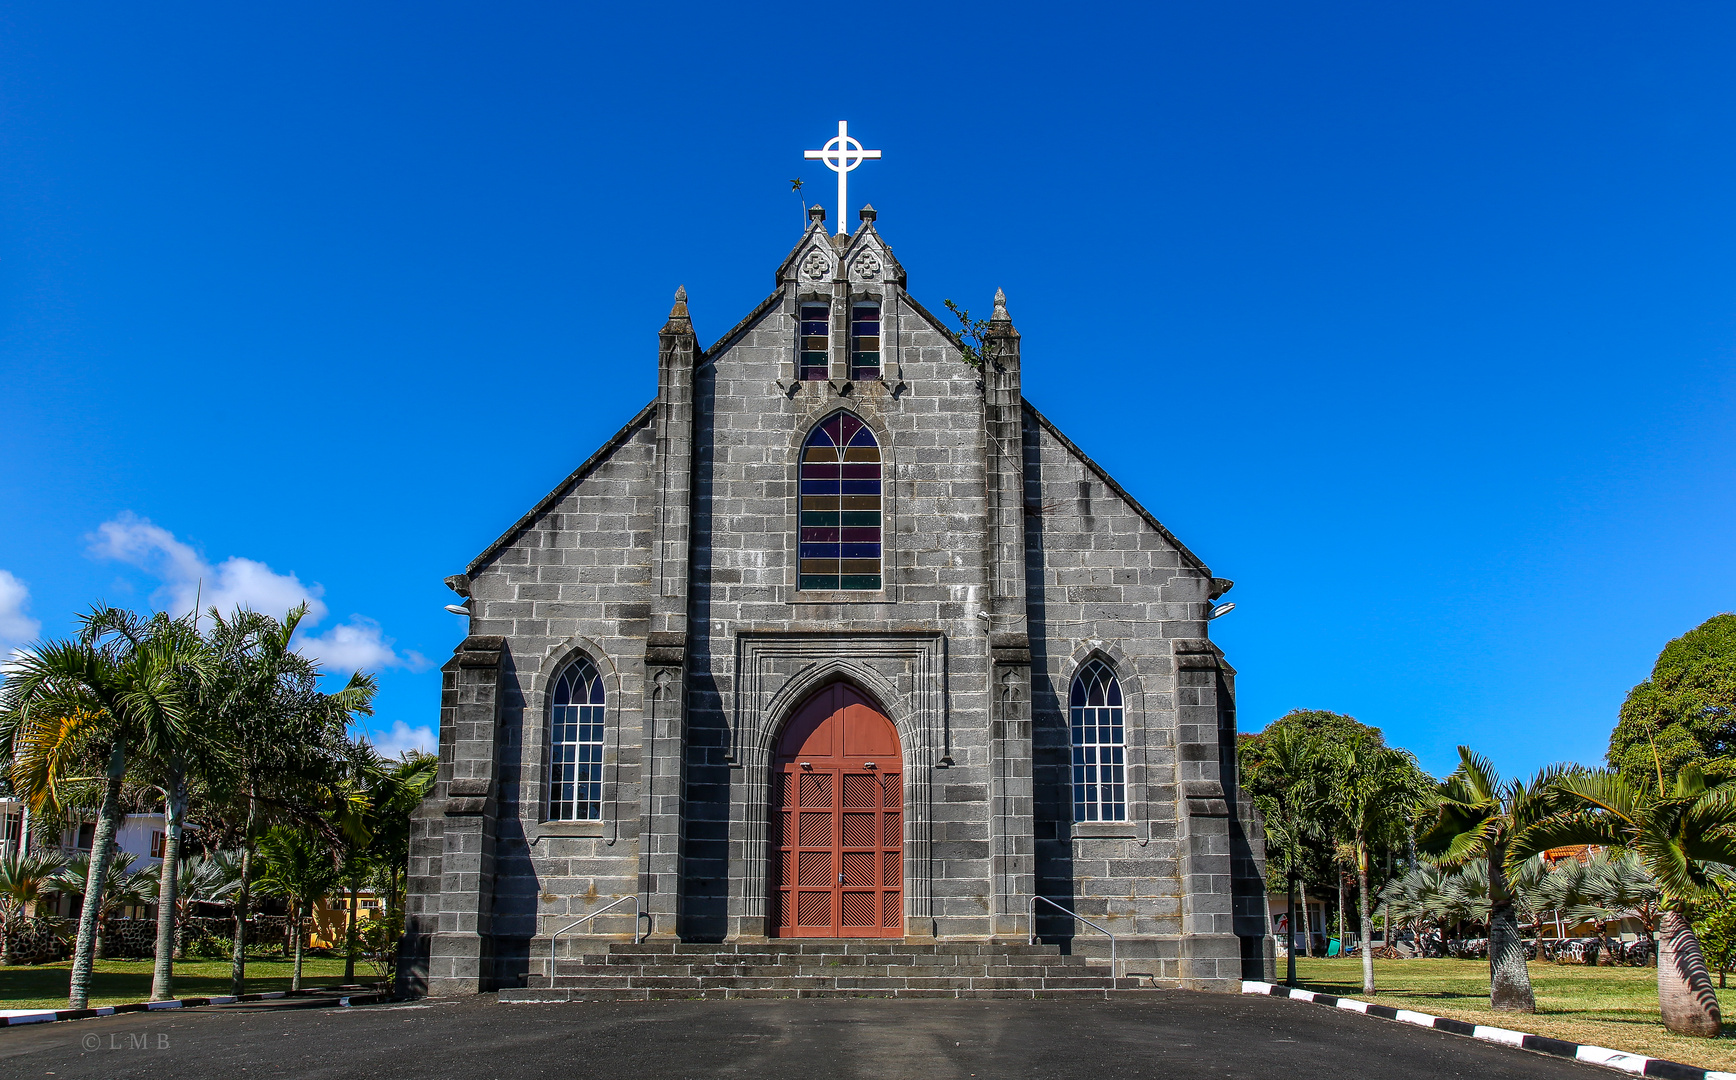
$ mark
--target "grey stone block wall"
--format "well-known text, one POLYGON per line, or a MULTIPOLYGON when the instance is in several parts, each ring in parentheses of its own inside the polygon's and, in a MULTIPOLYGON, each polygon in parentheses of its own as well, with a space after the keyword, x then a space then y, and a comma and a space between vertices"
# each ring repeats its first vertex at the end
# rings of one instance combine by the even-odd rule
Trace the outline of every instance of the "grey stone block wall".
MULTIPOLYGON (((818 219, 778 272, 776 292, 708 351, 698 349, 681 295, 660 340, 659 398, 452 583, 471 598, 471 636, 445 671, 439 783, 414 820, 405 963, 407 989, 452 993, 516 984, 547 955, 552 933, 617 898, 636 896, 651 918, 639 928, 692 941, 751 939, 768 934, 766 800, 780 725, 808 694, 841 677, 880 701, 898 728, 904 755, 906 936, 1023 940, 1033 892, 1105 924, 1161 975, 1216 989, 1240 974, 1248 923, 1244 900, 1264 858, 1257 827, 1233 790, 1233 675, 1207 640, 1205 616, 1222 583, 1019 396, 1019 338, 998 299, 993 324, 998 361, 981 373, 965 363, 956 339, 903 290, 904 272, 867 217, 853 237, 833 239, 818 219), (873 430, 883 455, 885 587, 879 594, 798 591, 798 456, 808 432, 840 408, 873 430), (1095 655, 1114 665, 1128 698, 1129 820, 1111 824, 1072 824, 1065 700, 1073 672, 1095 655), (548 695, 556 675, 578 654, 595 662, 608 690, 603 821, 546 822, 548 695), (868 296, 882 303, 882 378, 851 382, 845 330, 850 303, 868 296), (817 300, 833 310, 832 379, 799 381, 795 347, 798 305, 817 300)), ((1039 930, 1084 952, 1107 951, 1067 918, 1039 918, 1039 930)), ((630 904, 575 934, 622 937, 634 931, 630 904)))

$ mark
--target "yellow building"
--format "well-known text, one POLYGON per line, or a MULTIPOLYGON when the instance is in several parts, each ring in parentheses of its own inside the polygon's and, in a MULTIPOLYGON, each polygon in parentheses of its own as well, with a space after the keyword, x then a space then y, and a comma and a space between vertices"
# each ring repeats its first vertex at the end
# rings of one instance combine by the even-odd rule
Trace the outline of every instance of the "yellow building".
MULTIPOLYGON (((312 907, 312 925, 309 935, 309 948, 341 949, 343 945, 349 900, 348 891, 332 893, 312 907)), ((356 923, 358 936, 368 920, 380 914, 381 902, 370 890, 360 890, 357 897, 356 923)))

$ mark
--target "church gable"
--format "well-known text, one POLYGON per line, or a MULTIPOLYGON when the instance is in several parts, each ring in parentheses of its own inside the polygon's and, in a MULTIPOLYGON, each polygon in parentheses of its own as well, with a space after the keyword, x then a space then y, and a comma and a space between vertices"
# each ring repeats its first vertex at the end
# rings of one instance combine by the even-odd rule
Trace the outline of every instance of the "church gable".
POLYGON ((1082 637, 1072 629, 1084 625, 1113 638, 1150 638, 1149 652, 1167 652, 1163 639, 1203 637, 1211 601, 1231 587, 1230 581, 1212 576, 1211 569, 1035 408, 1025 403, 1025 469, 1028 577, 1030 590, 1041 598, 1041 618, 1065 638, 1082 637))
MULTIPOLYGON (((1071 459, 1069 477, 1077 482, 1101 484, 1104 493, 1118 505, 1114 507, 1099 506, 1093 514, 1090 496, 1082 489, 1077 498, 1077 509, 1082 522, 1090 522, 1108 512, 1117 514, 1130 526, 1135 521, 1161 539, 1162 545, 1177 553, 1179 566, 1189 568, 1212 580, 1209 567, 1101 467, 1032 405, 1027 401, 1023 406, 1028 420, 1039 433, 1039 463, 1053 465, 1071 459)), ((1048 492, 1043 506, 1046 512, 1056 493, 1048 492)))
POLYGON ((470 562, 465 575, 473 579, 493 568, 539 562, 534 552, 581 546, 622 552, 641 552, 632 562, 644 562, 648 558, 651 468, 655 450, 652 426, 654 404, 644 408, 511 527, 470 562))

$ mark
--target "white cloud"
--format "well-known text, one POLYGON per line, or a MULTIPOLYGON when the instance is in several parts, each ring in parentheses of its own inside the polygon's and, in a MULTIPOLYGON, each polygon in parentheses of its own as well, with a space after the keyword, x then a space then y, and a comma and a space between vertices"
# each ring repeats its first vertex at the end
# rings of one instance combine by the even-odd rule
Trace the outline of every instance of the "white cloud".
MULTIPOLYGON (((303 584, 295 574, 281 574, 259 561, 233 555, 215 566, 168 530, 128 511, 100 525, 88 538, 92 556, 123 562, 140 569, 161 581, 151 600, 175 615, 214 607, 226 615, 241 606, 279 618, 296 605, 306 603, 309 609, 297 632, 296 650, 318 659, 328 672, 341 674, 399 666, 421 672, 432 664, 415 651, 399 655, 376 621, 357 615, 317 636, 311 630, 328 615, 323 586, 303 584)), ((5 592, 0 588, 0 612, 5 592)))
POLYGON ((124 511, 88 537, 93 556, 129 563, 159 579, 163 583, 152 599, 175 615, 191 612, 196 603, 201 611, 215 607, 225 615, 241 606, 280 618, 291 608, 305 602, 309 607, 306 623, 317 624, 327 613, 321 585, 306 586, 293 574, 278 574, 265 564, 241 557, 232 557, 213 567, 196 550, 149 520, 124 511))
POLYGON ((40 622, 28 615, 29 599, 29 590, 27 585, 8 571, 0 570, 0 651, 23 644, 37 637, 41 627, 40 622))
POLYGON ((393 648, 393 640, 385 637, 378 623, 363 616, 353 615, 349 622, 335 626, 322 635, 302 635, 296 648, 305 655, 317 659, 327 671, 345 673, 389 667, 407 667, 414 671, 426 670, 430 663, 414 650, 400 657, 393 648))
POLYGON ((393 759, 399 757, 405 750, 416 749, 431 753, 436 752, 437 739, 430 726, 411 727, 401 719, 393 723, 392 730, 384 735, 370 732, 367 739, 382 756, 393 759))

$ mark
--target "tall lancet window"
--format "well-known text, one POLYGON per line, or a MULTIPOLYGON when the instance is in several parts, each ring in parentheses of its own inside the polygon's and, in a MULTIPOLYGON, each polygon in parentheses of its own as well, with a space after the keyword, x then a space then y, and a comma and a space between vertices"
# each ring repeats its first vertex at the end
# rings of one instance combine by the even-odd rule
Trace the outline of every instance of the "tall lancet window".
POLYGON ((851 379, 855 381, 876 379, 881 375, 881 347, 880 343, 881 309, 877 302, 858 302, 853 305, 851 327, 851 379))
POLYGON ((805 444, 800 467, 800 515, 799 588, 806 590, 882 590, 882 467, 880 449, 872 433, 855 415, 838 411, 814 429, 805 444))
POLYGON ((806 381, 823 381, 829 377, 830 319, 830 310, 827 304, 803 303, 800 308, 799 331, 799 379, 806 381))
POLYGON ((1078 822, 1121 821, 1126 820, 1124 717, 1123 695, 1113 671, 1102 660, 1093 659, 1074 677, 1070 696, 1070 717, 1073 770, 1074 820, 1078 822))
POLYGON ((595 666, 583 656, 568 666, 556 680, 551 707, 549 819, 559 821, 598 820, 602 817, 603 740, 605 724, 605 690, 595 666))

